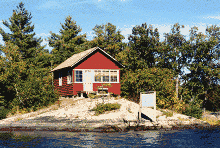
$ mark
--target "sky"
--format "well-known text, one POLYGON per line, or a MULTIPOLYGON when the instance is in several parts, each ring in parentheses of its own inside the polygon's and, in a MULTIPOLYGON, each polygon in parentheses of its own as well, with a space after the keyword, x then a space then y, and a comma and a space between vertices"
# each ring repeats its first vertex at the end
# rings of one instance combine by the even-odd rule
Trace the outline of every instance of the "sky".
MULTIPOLYGON (((164 33, 169 33, 172 26, 177 23, 186 27, 180 31, 188 38, 190 28, 195 26, 199 27, 199 31, 205 33, 206 26, 215 25, 220 26, 220 5, 219 0, 22 0, 27 11, 32 13, 32 23, 35 27, 36 36, 45 39, 42 44, 47 46, 45 48, 51 50, 52 48, 48 46, 46 40, 50 35, 50 31, 58 34, 61 27, 61 23, 63 24, 67 16, 71 16, 78 26, 80 26, 82 30, 82 34, 86 33, 88 41, 89 40, 93 39, 94 35, 93 28, 97 25, 101 25, 109 22, 117 27, 125 37, 124 42, 128 42, 127 38, 132 32, 132 28, 137 25, 140 25, 144 23, 151 25, 159 30, 161 42, 164 38, 164 33)), ((0 27, 7 32, 10 31, 3 25, 2 20, 6 20, 8 21, 16 7, 21 1, 19 0, 0 0, 0 27)), ((0 44, 4 44, 4 43, 0 34, 0 44)))

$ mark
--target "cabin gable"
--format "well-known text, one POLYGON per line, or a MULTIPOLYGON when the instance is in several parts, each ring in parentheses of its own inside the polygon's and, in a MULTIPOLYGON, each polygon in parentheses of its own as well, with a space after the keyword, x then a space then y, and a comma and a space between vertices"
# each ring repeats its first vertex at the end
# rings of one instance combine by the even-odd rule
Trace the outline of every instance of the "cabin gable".
POLYGON ((108 57, 104 55, 100 52, 98 51, 94 53, 93 53, 87 57, 82 60, 81 62, 77 63, 74 67, 74 69, 120 69, 116 62, 114 62, 108 57))
MULTIPOLYGON (((116 60, 106 53, 99 48, 93 50, 89 49, 90 53, 85 56, 78 61, 74 63, 70 64, 69 61, 74 60, 74 56, 77 57, 79 56, 74 55, 70 58, 65 61, 55 68, 53 72, 54 74, 54 85, 56 89, 60 92, 60 95, 65 96, 77 95, 77 92, 83 91, 87 92, 91 92, 98 91, 98 87, 100 87, 104 84, 109 83, 111 87, 108 87, 108 92, 109 92, 120 95, 121 91, 120 90, 120 68, 124 65, 122 65, 116 61, 116 60), (67 67, 62 68, 62 65, 70 65, 67 67)), ((86 50, 84 53, 87 52, 86 50)))

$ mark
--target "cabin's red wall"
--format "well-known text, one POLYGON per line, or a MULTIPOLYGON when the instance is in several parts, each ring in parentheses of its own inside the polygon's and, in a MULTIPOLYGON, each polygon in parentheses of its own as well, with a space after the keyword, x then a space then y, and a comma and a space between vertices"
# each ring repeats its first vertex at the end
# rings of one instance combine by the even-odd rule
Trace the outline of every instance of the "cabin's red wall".
POLYGON ((77 91, 82 91, 83 89, 83 83, 75 83, 71 84, 73 85, 73 95, 77 95, 77 91))
POLYGON ((62 70, 62 86, 59 86, 59 72, 61 72, 61 71, 55 71, 54 74, 54 85, 56 90, 58 90, 59 94, 63 96, 66 96, 73 95, 73 85, 71 84, 67 84, 67 69, 63 70, 62 70))
MULTIPOLYGON (((67 84, 67 71, 71 69, 60 69, 62 70, 55 71, 54 74, 54 83, 55 89, 57 89, 59 91, 60 95, 64 96, 73 95, 77 95, 77 91, 82 91, 83 89, 83 83, 77 83, 67 84), (59 72, 62 72, 62 86, 59 86, 59 72)), ((99 52, 96 52, 95 54, 88 58, 79 65, 73 68, 76 69, 120 69, 116 64, 99 52)), ((113 83, 109 83, 113 86, 109 88, 108 91, 113 93, 116 94, 120 95, 121 92, 120 87, 120 83, 113 83)), ((93 90, 96 91, 97 91, 97 86, 101 86, 103 84, 101 83, 93 83, 93 90)), ((73 80, 74 82, 74 69, 72 73, 73 80)), ((119 82, 120 82, 120 70, 119 72, 119 82)))
MULTIPOLYGON (((110 83, 111 85, 111 87, 108 87, 108 92, 115 93, 113 94, 120 95, 121 92, 120 87, 120 83, 110 83)), ((93 91, 98 91, 97 87, 102 85, 102 83, 93 83, 93 91)))
POLYGON ((120 69, 116 64, 109 59, 99 52, 96 53, 90 57, 88 58, 82 63, 76 67, 74 68, 77 69, 120 69))

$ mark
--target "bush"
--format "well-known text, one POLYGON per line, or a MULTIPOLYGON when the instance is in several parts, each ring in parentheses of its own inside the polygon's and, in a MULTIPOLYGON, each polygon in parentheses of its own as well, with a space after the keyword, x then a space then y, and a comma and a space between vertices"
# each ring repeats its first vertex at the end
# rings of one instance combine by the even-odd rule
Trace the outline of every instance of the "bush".
POLYGON ((92 111, 95 111, 95 115, 98 115, 104 113, 104 112, 113 110, 120 109, 120 107, 121 105, 117 103, 112 104, 110 103, 105 103, 107 104, 101 103, 99 104, 97 104, 96 107, 93 108, 92 111))
POLYGON ((194 117, 199 119, 200 117, 201 119, 202 114, 202 110, 200 106, 200 103, 194 101, 192 102, 191 102, 185 106, 184 110, 182 112, 183 114, 194 117))
POLYGON ((3 107, 4 106, 0 107, 0 120, 6 118, 8 113, 9 113, 9 110, 5 108, 3 107))
POLYGON ((173 112, 171 111, 165 111, 161 110, 164 116, 165 114, 167 118, 168 117, 172 117, 173 116, 173 112))
POLYGON ((139 100, 140 92, 151 91, 156 91, 157 102, 157 106, 160 108, 168 108, 172 109, 175 104, 176 104, 175 97, 175 82, 173 79, 174 75, 172 71, 168 69, 164 68, 163 69, 159 68, 148 68, 144 69, 140 69, 135 71, 136 72, 130 71, 126 71, 123 75, 121 79, 121 95, 125 97, 125 98, 129 98, 133 101, 139 104, 139 100))

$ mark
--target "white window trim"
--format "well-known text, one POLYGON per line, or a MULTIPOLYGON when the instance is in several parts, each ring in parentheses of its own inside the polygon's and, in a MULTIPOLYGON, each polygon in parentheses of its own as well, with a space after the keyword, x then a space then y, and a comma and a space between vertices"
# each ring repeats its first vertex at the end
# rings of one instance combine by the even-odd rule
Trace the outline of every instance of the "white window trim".
POLYGON ((119 83, 119 69, 109 69, 109 80, 111 81, 111 72, 110 71, 117 71, 117 82, 107 82, 108 83, 119 83))
POLYGON ((67 73, 67 84, 72 84, 73 80, 72 82, 73 78, 72 75, 73 77, 72 72, 72 70, 69 70, 67 73), (70 81, 69 79, 68 76, 69 78, 69 74, 71 78, 70 77, 70 81))
POLYGON ((74 69, 74 83, 83 83, 83 70, 87 70, 86 69, 74 69), (81 70, 82 72, 82 82, 76 82, 76 71, 80 71, 81 70))
POLYGON ((83 83, 83 79, 82 77, 82 82, 76 82, 76 72, 75 71, 80 70, 82 71, 82 75, 83 77, 83 72, 86 70, 93 70, 94 72, 94 79, 93 83, 119 83, 119 69, 74 69, 74 78, 73 77, 74 81, 72 82, 77 83, 83 83), (109 71, 109 78, 109 82, 103 82, 103 77, 101 76, 101 82, 96 82, 95 79, 95 70, 101 70, 101 75, 103 74, 103 71, 109 71), (110 82, 111 80, 111 72, 110 71, 117 71, 117 82, 110 82))
POLYGON ((60 72, 59 75, 59 86, 62 86, 62 72, 60 72))
POLYGON ((77 70, 81 70, 82 71, 82 75, 83 77, 83 72, 86 70, 93 70, 94 72, 94 79, 93 83, 119 83, 119 69, 74 69, 74 78, 73 79, 74 81, 72 82, 77 83, 83 83, 83 79, 82 77, 82 82, 76 82, 76 72, 75 71, 77 70), (101 70, 101 74, 104 72, 102 71, 107 71, 105 70, 109 71, 109 81, 111 81, 111 78, 110 71, 117 71, 117 82, 102 82, 103 81, 103 77, 101 77, 101 82, 97 82, 95 80, 95 70, 101 70))

